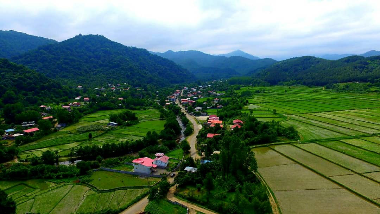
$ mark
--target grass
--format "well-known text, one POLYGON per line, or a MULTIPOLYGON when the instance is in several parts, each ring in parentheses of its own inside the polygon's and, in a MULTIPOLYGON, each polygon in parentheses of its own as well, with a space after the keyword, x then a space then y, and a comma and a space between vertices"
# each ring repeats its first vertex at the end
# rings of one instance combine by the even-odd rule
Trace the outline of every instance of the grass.
POLYGON ((175 149, 177 150, 173 150, 166 154, 165 155, 171 158, 173 158, 182 159, 183 155, 183 150, 181 149, 175 149))
POLYGON ((158 214, 185 214, 187 213, 187 209, 181 206, 173 204, 166 200, 163 199, 161 200, 150 201, 145 210, 147 212, 158 214))
POLYGON ((380 145, 372 142, 363 140, 364 139, 345 139, 340 141, 355 146, 371 151, 378 153, 380 156, 380 145))
POLYGON ((91 184, 98 188, 99 189, 112 189, 120 187, 139 186, 148 186, 152 185, 158 181, 160 180, 157 178, 141 178, 139 177, 126 174, 110 172, 106 171, 95 171, 97 172, 93 172, 90 178, 92 179, 91 184))
POLYGON ((77 209, 80 204, 81 200, 83 199, 83 195, 89 190, 89 188, 84 186, 79 185, 75 185, 70 191, 57 205, 51 212, 52 213, 74 213, 77 209))
POLYGON ((48 192, 45 194, 40 195, 35 197, 35 201, 31 210, 31 212, 38 213, 49 213, 71 189, 73 185, 66 185, 48 192))

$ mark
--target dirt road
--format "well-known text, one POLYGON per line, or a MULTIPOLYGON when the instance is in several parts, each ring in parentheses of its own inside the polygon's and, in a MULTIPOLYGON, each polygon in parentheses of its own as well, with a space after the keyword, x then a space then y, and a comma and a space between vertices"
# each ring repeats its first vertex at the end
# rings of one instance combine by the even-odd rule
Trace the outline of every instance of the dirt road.
POLYGON ((146 206, 147 206, 149 202, 148 197, 146 197, 144 198, 133 205, 127 209, 120 213, 121 214, 136 214, 140 213, 144 211, 146 206))
POLYGON ((193 125, 194 129, 193 134, 191 135, 187 138, 191 148, 190 150, 190 154, 193 159, 200 159, 200 157, 197 152, 196 148, 197 138, 196 138, 199 132, 199 131, 202 127, 202 125, 200 125, 196 122, 195 118, 187 113, 184 108, 179 102, 178 99, 176 102, 181 109, 182 113, 183 112, 193 125))

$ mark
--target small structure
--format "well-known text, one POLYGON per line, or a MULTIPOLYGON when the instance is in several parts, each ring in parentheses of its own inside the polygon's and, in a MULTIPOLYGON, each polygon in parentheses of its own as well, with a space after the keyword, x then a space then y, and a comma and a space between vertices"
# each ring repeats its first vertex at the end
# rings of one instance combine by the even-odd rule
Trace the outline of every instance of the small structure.
POLYGON ((15 131, 15 129, 9 129, 5 130, 5 133, 9 134, 10 133, 11 133, 15 131))
POLYGON ((153 164, 153 160, 151 158, 145 157, 143 158, 139 158, 132 161, 134 168, 134 172, 136 172, 146 174, 150 174, 153 170, 153 169, 157 167, 157 165, 155 164, 153 164))
POLYGON ((196 106, 195 111, 199 112, 197 111, 202 111, 202 107, 197 107, 196 106))
POLYGON ((63 105, 62 108, 67 110, 70 111, 71 111, 71 106, 67 105, 63 105))
POLYGON ((237 125, 236 124, 242 125, 244 122, 238 119, 234 120, 233 119, 233 124, 237 125))
POLYGON ((153 164, 157 165, 157 167, 164 168, 166 168, 169 162, 169 157, 164 155, 164 153, 157 153, 155 154, 156 158, 153 160, 153 164))
POLYGON ((39 131, 39 129, 37 128, 33 128, 29 129, 23 131, 26 133, 33 133, 37 131, 39 131))
POLYGON ((35 121, 30 121, 28 122, 22 122, 21 126, 22 125, 24 127, 35 126, 35 121))
POLYGON ((192 173, 197 172, 197 168, 186 166, 188 167, 185 167, 184 171, 191 172, 192 173))
POLYGON ((48 117, 44 117, 41 119, 46 120, 53 119, 53 116, 46 116, 48 117))
POLYGON ((117 99, 121 101, 124 99, 120 97, 120 98, 117 99))
POLYGON ((219 134, 208 133, 207 136, 207 138, 213 138, 215 136, 221 135, 219 134))
POLYGON ((81 98, 81 96, 79 96, 74 99, 76 100, 80 100, 81 98))
POLYGON ((89 102, 90 100, 90 98, 86 97, 85 99, 84 97, 84 102, 89 102))
POLYGON ((119 124, 115 122, 112 122, 108 123, 108 126, 110 126, 114 127, 118 125, 119 124))
POLYGON ((201 160, 200 163, 203 164, 209 163, 213 161, 207 160, 201 160))
POLYGON ((73 101, 72 106, 76 107, 80 107, 82 105, 78 102, 74 102, 73 101))
POLYGON ((234 130, 236 128, 240 128, 242 127, 238 124, 234 124, 236 125, 233 125, 229 128, 232 130, 234 130))

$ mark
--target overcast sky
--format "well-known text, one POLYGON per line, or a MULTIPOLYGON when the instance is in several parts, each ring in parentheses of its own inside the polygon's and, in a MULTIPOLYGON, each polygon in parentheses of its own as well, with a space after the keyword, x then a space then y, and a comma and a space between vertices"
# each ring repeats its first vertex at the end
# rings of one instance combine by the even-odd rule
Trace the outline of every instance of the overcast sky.
POLYGON ((60 41, 68 39, 78 34, 101 34, 114 41, 130 46, 145 48, 149 50, 163 52, 169 50, 198 50, 212 54, 226 53, 238 49, 260 57, 267 57, 282 58, 292 56, 328 54, 339 54, 348 53, 359 54, 374 49, 380 50, 380 0, 274 0, 206 0, 200 1, 194 0, 126 0, 122 1, 112 0, 103 1, 71 0, 50 1, 28 0, 0 0, 0 29, 21 31, 30 34, 54 39, 60 41))

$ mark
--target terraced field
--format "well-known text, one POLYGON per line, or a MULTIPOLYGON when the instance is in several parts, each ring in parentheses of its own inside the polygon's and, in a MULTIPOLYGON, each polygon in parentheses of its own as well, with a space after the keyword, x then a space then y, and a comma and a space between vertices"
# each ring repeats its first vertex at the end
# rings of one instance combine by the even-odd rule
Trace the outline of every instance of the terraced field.
MULTIPOLYGON (((380 213, 380 95, 375 93, 371 94, 337 93, 321 88, 293 87, 275 86, 277 87, 241 88, 240 91, 252 90, 257 93, 249 100, 250 104, 255 106, 254 111, 261 112, 276 112, 287 117, 281 123, 286 126, 294 126, 299 132, 301 140, 296 142, 285 142, 279 145, 254 148, 259 168, 259 172, 273 192, 282 213, 380 213)), ((261 114, 256 114, 259 118, 261 114)))

